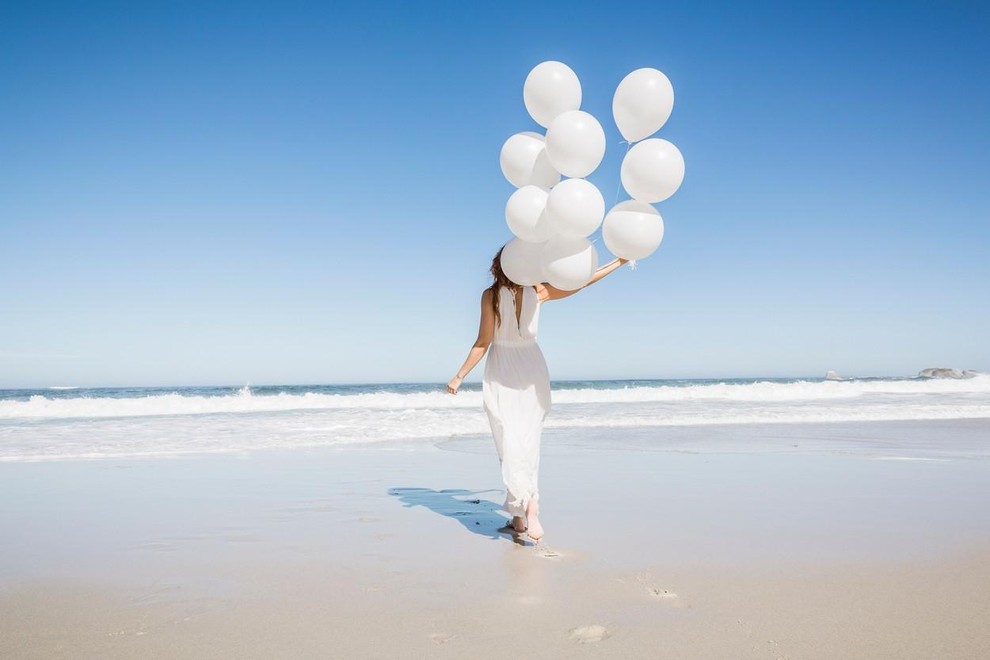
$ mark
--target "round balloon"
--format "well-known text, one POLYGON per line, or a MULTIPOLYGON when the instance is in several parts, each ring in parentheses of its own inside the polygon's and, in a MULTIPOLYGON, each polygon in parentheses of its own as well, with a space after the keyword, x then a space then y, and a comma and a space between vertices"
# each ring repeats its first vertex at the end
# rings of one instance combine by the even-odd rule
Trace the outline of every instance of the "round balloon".
POLYGON ((605 152, 605 134, 600 124, 591 114, 578 110, 572 110, 559 115, 551 124, 546 133, 546 151, 553 169, 569 177, 582 178, 592 173, 601 162, 605 152))
POLYGON ((528 185, 535 185, 548 189, 560 181, 561 176, 551 165, 545 149, 545 137, 536 132, 523 132, 511 136, 504 144, 500 153, 500 164, 503 174, 510 183, 518 188, 528 185))
POLYGON ((629 199, 614 206, 605 217, 602 228, 602 236, 607 247, 614 255, 631 261, 645 258, 653 253, 661 244, 664 233, 664 226, 662 218, 657 210, 648 203, 629 199))
POLYGON ((677 147, 665 140, 657 138, 651 138, 635 144, 627 153, 623 160, 620 173, 622 184, 631 197, 640 201, 651 203, 663 201, 675 193, 683 181, 685 168, 683 157, 677 147))
POLYGON ((554 186, 549 194, 547 204, 548 225, 553 232, 569 235, 587 237, 597 229, 601 223, 605 209, 604 197, 596 186, 584 179, 574 178, 565 180, 554 186))
POLYGON ((542 270, 547 282, 558 289, 567 290, 579 289, 588 283, 596 271, 598 264, 598 256, 593 244, 587 238, 557 234, 551 237, 544 245, 542 252, 542 270))
POLYGON ((500 257, 500 264, 503 271, 508 278, 515 283, 522 286, 530 286, 541 283, 543 279, 541 256, 544 243, 535 243, 523 240, 519 238, 514 238, 503 247, 500 257))
POLYGON ((511 195, 505 207, 505 215, 507 224, 514 235, 528 242, 544 242, 553 234, 546 212, 548 194, 546 190, 537 186, 530 185, 519 188, 511 195))
POLYGON ((613 98, 613 115, 620 132, 627 141, 636 142, 650 136, 661 128, 667 121, 672 111, 674 99, 673 88, 668 78, 661 72, 652 68, 641 68, 627 75, 619 84, 613 98))
POLYGON ((563 63, 556 61, 545 61, 533 68, 526 78, 524 85, 524 103, 527 110, 536 122, 546 128, 561 113, 579 108, 582 100, 582 92, 579 80, 573 70, 563 63))

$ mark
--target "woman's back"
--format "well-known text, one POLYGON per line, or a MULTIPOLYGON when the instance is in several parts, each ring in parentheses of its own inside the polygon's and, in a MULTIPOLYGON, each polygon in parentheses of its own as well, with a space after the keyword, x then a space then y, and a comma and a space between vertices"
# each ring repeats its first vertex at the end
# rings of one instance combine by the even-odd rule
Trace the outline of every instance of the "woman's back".
POLYGON ((522 287, 522 300, 517 318, 516 296, 511 288, 504 286, 498 287, 500 322, 496 325, 493 343, 502 345, 535 343, 537 338, 539 315, 541 303, 534 287, 530 286, 522 287))

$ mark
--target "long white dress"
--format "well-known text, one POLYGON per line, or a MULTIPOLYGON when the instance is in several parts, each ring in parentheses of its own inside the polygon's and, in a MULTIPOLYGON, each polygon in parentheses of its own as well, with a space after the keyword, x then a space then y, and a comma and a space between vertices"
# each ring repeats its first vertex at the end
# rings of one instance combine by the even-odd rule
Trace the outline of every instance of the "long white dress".
POLYGON ((495 443, 506 493, 503 509, 513 516, 525 516, 525 509, 530 499, 538 499, 538 477, 542 428, 551 406, 549 372, 542 352, 536 341, 541 303, 534 287, 523 287, 520 317, 517 324, 515 298, 511 289, 503 286, 498 289, 501 322, 496 327, 492 343, 487 354, 482 386, 484 407, 488 417, 495 443))

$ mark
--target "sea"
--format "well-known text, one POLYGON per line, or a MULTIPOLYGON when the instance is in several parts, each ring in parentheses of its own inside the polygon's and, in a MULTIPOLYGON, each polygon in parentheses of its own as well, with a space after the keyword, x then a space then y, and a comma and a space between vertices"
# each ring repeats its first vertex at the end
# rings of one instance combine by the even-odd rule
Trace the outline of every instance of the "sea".
MULTIPOLYGON (((229 453, 328 447, 418 447, 453 438, 489 434, 479 383, 465 383, 456 395, 447 394, 444 383, 409 383, 405 384, 104 388, 55 387, 44 389, 0 390, 0 462, 180 456, 205 453, 229 453)), ((613 429, 769 424, 775 425, 873 421, 990 419, 990 373, 963 379, 906 378, 639 380, 553 381, 552 406, 545 427, 558 433, 613 429)))

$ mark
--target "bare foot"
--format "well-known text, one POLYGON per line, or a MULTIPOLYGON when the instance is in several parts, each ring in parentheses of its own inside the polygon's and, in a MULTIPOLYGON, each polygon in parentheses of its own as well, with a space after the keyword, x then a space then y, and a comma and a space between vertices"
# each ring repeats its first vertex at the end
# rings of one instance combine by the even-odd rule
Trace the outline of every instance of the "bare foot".
POLYGON ((526 525, 522 516, 514 516, 511 521, 511 525, 514 530, 519 533, 522 533, 526 531, 526 525))
POLYGON ((536 499, 530 499, 526 509, 526 515, 528 531, 528 535, 534 542, 538 542, 544 535, 544 531, 538 517, 539 506, 536 499))

